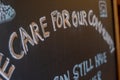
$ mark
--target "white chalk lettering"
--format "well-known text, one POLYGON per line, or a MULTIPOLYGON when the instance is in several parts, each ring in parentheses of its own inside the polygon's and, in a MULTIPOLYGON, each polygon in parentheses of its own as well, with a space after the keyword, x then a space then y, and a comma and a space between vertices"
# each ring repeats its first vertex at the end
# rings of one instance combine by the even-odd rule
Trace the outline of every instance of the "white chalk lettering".
POLYGON ((71 27, 71 25, 69 21, 70 17, 70 13, 66 10, 63 10, 62 13, 63 18, 63 22, 64 28, 68 28, 66 27, 68 26, 71 27), (66 25, 67 25, 67 26, 66 26, 66 25))
POLYGON ((93 62, 92 64, 92 59, 91 58, 88 60, 86 60, 79 64, 76 64, 73 68, 73 76, 74 74, 73 79, 75 80, 79 80, 79 78, 84 76, 88 74, 87 73, 91 71, 94 67, 93 62))
MULTIPOLYGON (((72 24, 74 28, 77 28, 82 26, 85 27, 89 25, 91 27, 95 29, 102 37, 104 41, 108 44, 110 51, 110 53, 113 53, 115 49, 114 44, 114 43, 111 36, 104 27, 105 27, 102 23, 94 13, 93 10, 89 10, 88 13, 84 10, 78 11, 72 11, 72 15, 68 10, 62 10, 60 13, 58 10, 54 10, 56 11, 51 12, 52 26, 54 32, 58 30, 57 29, 65 29, 73 27, 71 26, 72 24), (72 23, 69 22, 72 21, 72 23)), ((30 33, 29 35, 28 33, 24 28, 20 27, 19 29, 20 39, 19 37, 17 33, 18 32, 14 32, 10 35, 9 42, 9 51, 12 57, 13 58, 18 60, 23 58, 28 53, 29 49, 29 44, 33 46, 38 45, 40 41, 44 42, 45 40, 45 39, 49 38, 51 33, 50 32, 48 29, 49 29, 47 22, 46 23, 47 19, 46 16, 42 16, 44 17, 39 18, 39 25, 35 22, 33 21, 30 25, 29 23, 30 33), (22 45, 22 49, 20 46, 20 52, 17 52, 15 47, 16 43, 18 45, 22 45), (39 27, 40 29, 41 27, 41 33, 40 31, 39 27), (31 33, 31 37, 30 35, 31 33)), ((94 60, 95 64, 93 64, 92 58, 90 58, 87 60, 82 61, 80 64, 78 64, 74 65, 72 72, 73 72, 73 77, 71 77, 75 80, 79 80, 80 78, 85 76, 91 71, 95 68, 99 67, 103 64, 107 63, 107 57, 106 52, 102 52, 104 53, 100 53, 95 56, 94 55, 94 60)), ((9 80, 16 66, 12 65, 11 66, 9 65, 10 59, 8 58, 7 57, 3 65, 4 66, 0 66, 0 74, 7 80, 9 80), (7 68, 10 67, 9 69, 7 68)), ((55 76, 54 79, 55 80, 70 80, 70 74, 69 70, 67 70, 67 74, 64 74, 59 76, 55 76)), ((91 80, 102 80, 101 77, 101 71, 99 71, 95 76, 90 79, 91 80)), ((0 55, 0 61, 2 61, 2 59, 3 55, 1 53, 0 55)))
POLYGON ((62 16, 60 12, 58 12, 57 15, 57 21, 56 21, 58 29, 59 28, 61 28, 63 24, 63 20, 62 16))
POLYGON ((68 70, 67 73, 68 74, 64 74, 59 76, 55 76, 54 79, 55 80, 70 80, 70 74, 68 70))
POLYGON ((73 11, 72 14, 72 22, 73 26, 77 28, 79 26, 77 25, 82 26, 84 26, 82 25, 87 26, 88 26, 87 19, 86 21, 87 15, 87 13, 83 10, 81 11, 73 11))
POLYGON ((47 23, 43 23, 46 19, 46 17, 44 17, 40 18, 40 20, 41 27, 43 34, 44 38, 46 38, 50 36, 50 32, 47 31, 46 33, 45 28, 47 27, 47 23))
POLYGON ((107 43, 108 45, 109 43, 109 48, 111 53, 113 53, 115 50, 114 43, 111 37, 108 32, 104 29, 103 31, 102 29, 103 34, 102 32, 103 38, 107 43))
POLYGON ((72 14, 72 23, 74 27, 78 27, 78 17, 76 11, 73 11, 72 14))
POLYGON ((28 49, 27 43, 29 42, 32 46, 34 46, 34 42, 27 32, 21 27, 22 28, 19 28, 20 33, 21 37, 22 44, 24 51, 25 55, 26 53, 27 55, 28 49))
POLYGON ((13 46, 14 43, 13 43, 16 38, 18 38, 18 36, 16 32, 13 32, 10 37, 9 42, 9 48, 10 54, 11 54, 13 58, 18 59, 19 59, 23 58, 24 54, 24 51, 19 52, 21 53, 16 53, 13 46))
POLYGON ((103 23, 102 25, 101 21, 98 20, 97 16, 93 14, 93 10, 90 10, 88 14, 88 20, 89 24, 95 28, 97 32, 98 30, 99 34, 100 34, 104 37, 103 38, 107 43, 109 45, 110 53, 113 53, 115 49, 114 44, 114 43, 111 37, 104 27, 103 28, 103 23))
MULTIPOLYGON (((0 54, 0 72, 1 76, 7 80, 11 80, 10 79, 15 69, 15 66, 13 65, 12 64, 9 68, 8 66, 10 63, 10 59, 8 58, 7 57, 3 65, 1 65, 2 61, 4 55, 1 53, 0 54)), ((2 80, 1 77, 0 79, 2 80)))
MULTIPOLYGON (((55 17, 58 11, 56 10, 52 12, 51 12, 52 24, 53 24, 53 30, 56 31, 55 21, 57 20, 56 17, 55 17)), ((59 15, 59 14, 58 15, 59 15)), ((58 16, 59 17, 59 16, 58 16)))
POLYGON ((77 63, 73 68, 73 74, 74 74, 73 78, 74 80, 78 80, 79 78, 79 73, 80 71, 80 75, 83 76, 82 72, 82 68, 79 68, 79 65, 77 63), (79 69, 80 69, 80 70, 79 71, 79 69))
POLYGON ((39 41, 39 39, 42 41, 44 41, 44 38, 40 35, 39 31, 40 33, 38 25, 34 22, 33 21, 30 25, 30 27, 33 39, 34 43, 37 45, 39 41))
POLYGON ((96 67, 98 67, 103 64, 106 63, 107 63, 107 56, 105 51, 104 53, 100 53, 95 56, 95 61, 96 67))
POLYGON ((65 29, 68 27, 66 26, 71 27, 70 20, 69 22, 70 16, 70 15, 68 11, 66 10, 62 10, 62 13, 61 13, 56 10, 52 12, 51 11, 51 15, 53 26, 53 30, 56 31, 57 29, 58 28, 62 28, 62 25, 64 29, 65 29), (57 25, 57 28, 56 27, 57 25))
POLYGON ((102 80, 102 72, 100 71, 98 71, 96 75, 90 79, 88 80, 102 80))
MULTIPOLYGON (((81 25, 86 25, 87 27, 88 24, 86 20, 87 16, 87 15, 86 11, 82 10, 84 11, 80 11, 80 17, 79 15, 80 19, 81 17, 82 23, 78 23, 81 25)), ((79 19, 79 21, 80 21, 80 20, 79 19)))

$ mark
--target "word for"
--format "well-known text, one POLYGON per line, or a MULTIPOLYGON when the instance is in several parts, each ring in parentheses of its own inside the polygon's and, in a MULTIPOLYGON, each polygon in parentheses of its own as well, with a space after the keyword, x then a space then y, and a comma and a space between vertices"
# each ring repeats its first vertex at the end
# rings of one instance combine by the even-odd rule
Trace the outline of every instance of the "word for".
MULTIPOLYGON (((21 59, 26 55, 29 50, 28 47, 28 43, 29 43, 33 46, 38 45, 39 41, 45 41, 46 38, 50 37, 50 31, 46 31, 47 26, 48 27, 46 22, 44 21, 46 21, 46 17, 44 16, 39 19, 40 25, 40 27, 37 23, 33 22, 29 25, 31 31, 32 37, 30 36, 24 28, 20 27, 19 30, 21 41, 22 42, 17 44, 20 45, 22 45, 22 48, 20 52, 15 52, 13 45, 15 40, 18 39, 19 39, 19 37, 17 33, 18 32, 13 32, 10 37, 9 42, 9 49, 10 53, 14 59, 21 59), (42 34, 40 34, 40 29, 38 28, 42 28, 41 29, 42 34)), ((102 35, 104 40, 106 41, 109 46, 110 51, 111 53, 113 52, 115 48, 114 47, 114 43, 111 37, 104 27, 103 26, 100 20, 99 22, 98 19, 93 13, 93 10, 90 10, 87 16, 87 12, 85 12, 84 10, 79 12, 73 11, 72 14, 72 22, 74 26, 75 27, 77 28, 79 23, 79 26, 82 25, 88 26, 88 23, 91 27, 92 25, 96 30, 97 31, 102 35)), ((51 14, 52 21, 53 25, 53 30, 56 31, 57 31, 57 28, 55 27, 61 28, 63 26, 64 29, 68 28, 67 26, 71 27, 71 23, 69 19, 70 19, 70 14, 67 10, 63 10, 62 13, 62 14, 56 10, 55 12, 54 10, 51 14)))
MULTIPOLYGON (((62 10, 62 12, 60 12, 57 10, 51 12, 51 19, 53 31, 56 32, 58 29, 63 28, 63 30, 64 30, 73 26, 75 28, 77 28, 83 26, 88 26, 92 27, 101 35, 102 35, 103 40, 108 44, 109 48, 111 53, 113 53, 115 49, 114 47, 114 43, 110 35, 104 27, 103 25, 96 15, 94 14, 93 10, 89 10, 87 13, 85 10, 77 11, 72 11, 72 15, 68 10, 62 10)), ((46 16, 42 16, 44 17, 39 18, 39 24, 38 24, 35 22, 34 21, 29 24, 30 32, 29 34, 23 27, 21 27, 19 28, 19 32, 12 32, 9 38, 9 42, 8 47, 10 53, 13 59, 19 60, 26 56, 27 55, 29 50, 28 45, 29 43, 32 46, 38 45, 41 42, 39 41, 43 42, 48 38, 50 37, 51 30, 50 32, 47 28, 49 27, 46 21, 48 21, 47 20, 46 16), (16 45, 17 46, 21 46, 22 44, 22 46, 19 51, 15 50, 16 45), (15 41, 20 41, 16 43, 15 41)), ((94 68, 93 64, 91 59, 90 59, 78 64, 76 64, 73 69, 74 78, 79 78, 79 76, 84 76, 94 68)), ((98 56, 96 56, 96 60, 101 61, 101 63, 96 64, 96 66, 100 66, 98 65, 102 64, 102 61, 100 60, 98 56)), ((3 70, 0 70, 1 71, 2 71, 0 74, 2 74, 5 79, 6 74, 5 74, 1 73, 4 72, 4 68, 3 70)), ((12 70, 11 73, 12 75, 12 71, 16 68, 12 66, 12 70)), ((7 59, 7 63, 9 63, 8 57, 7 59)), ((56 76, 55 80, 57 78, 56 76)), ((5 68, 6 70, 6 67, 5 68)))
POLYGON ((51 15, 53 26, 53 30, 56 31, 58 30, 56 29, 62 28, 64 29, 72 27, 73 24, 73 27, 77 28, 83 26, 89 26, 87 25, 94 27, 96 31, 98 31, 101 36, 102 34, 103 39, 106 41, 109 46, 110 52, 113 53, 115 49, 114 47, 114 43, 111 37, 107 31, 104 27, 102 23, 101 22, 94 13, 93 10, 89 10, 88 14, 86 11, 82 10, 83 11, 73 11, 71 16, 70 13, 66 10, 62 10, 64 11, 60 12, 56 10, 52 12, 51 15), (69 21, 73 20, 72 21, 72 22, 69 21))

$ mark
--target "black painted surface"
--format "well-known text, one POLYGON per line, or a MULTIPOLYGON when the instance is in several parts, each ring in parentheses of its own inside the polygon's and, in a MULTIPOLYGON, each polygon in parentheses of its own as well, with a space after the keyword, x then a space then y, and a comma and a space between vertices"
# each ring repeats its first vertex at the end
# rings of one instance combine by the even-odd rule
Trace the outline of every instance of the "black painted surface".
MULTIPOLYGON (((108 32, 114 41, 115 34, 114 36, 114 25, 112 7, 111 3, 112 4, 111 0, 106 0, 107 5, 108 17, 102 18, 100 17, 100 13, 98 3, 99 5, 99 0, 81 0, 83 1, 77 0, 61 0, 57 1, 53 0, 23 0, 25 1, 17 0, 5 0, 2 2, 10 5, 15 9, 16 13, 16 14, 15 18, 11 21, 6 23, 0 24, 0 50, 5 56, 6 57, 10 58, 10 63, 14 65, 15 65, 16 68, 12 75, 11 80, 53 80, 55 76, 60 75, 66 74, 67 70, 69 70, 70 74, 70 79, 73 80, 73 69, 74 65, 79 64, 86 60, 87 60, 92 57, 92 61, 94 64, 94 58, 98 53, 107 52, 107 63, 102 65, 99 67, 94 69, 87 73, 87 75, 79 78, 79 80, 88 80, 92 78, 98 71, 102 71, 102 80, 116 80, 116 63, 115 50, 111 55, 109 48, 109 47, 105 41, 99 33, 91 26, 80 26, 76 28, 71 23, 71 27, 66 29, 61 28, 54 32, 51 17, 50 15, 52 11, 57 10, 61 13, 63 9, 68 10, 72 15, 72 11, 80 11, 85 10, 87 13, 89 10, 93 10, 95 15, 98 17, 99 21, 101 21, 104 26, 104 27, 108 32), (44 42, 40 41, 38 45, 32 46, 28 43, 28 48, 29 50, 27 54, 22 59, 18 60, 14 59, 11 55, 9 51, 8 45, 10 34, 11 36, 12 32, 17 32, 18 36, 18 41, 15 45, 15 48, 16 52, 20 52, 20 50, 23 50, 22 47, 20 39, 21 39, 19 31, 19 28, 22 27, 31 35, 30 29, 29 26, 33 21, 37 23, 40 28, 39 18, 44 17, 42 16, 46 16, 47 29, 50 33, 50 37, 46 38, 44 42)), ((42 34, 41 27, 40 29, 40 33, 42 34)), ((70 18, 70 22, 72 23, 71 19, 70 18)))

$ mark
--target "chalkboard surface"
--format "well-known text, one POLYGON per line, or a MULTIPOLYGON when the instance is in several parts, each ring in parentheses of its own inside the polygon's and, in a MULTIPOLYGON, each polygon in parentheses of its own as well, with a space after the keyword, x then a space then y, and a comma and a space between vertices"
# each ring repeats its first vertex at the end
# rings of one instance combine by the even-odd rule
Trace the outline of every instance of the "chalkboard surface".
POLYGON ((0 76, 1 80, 117 80, 116 65, 116 59, 115 52, 116 54, 115 40, 113 12, 112 0, 56 0, 58 1, 52 0, 23 0, 25 1, 17 0, 2 0, 0 4, 0 76))

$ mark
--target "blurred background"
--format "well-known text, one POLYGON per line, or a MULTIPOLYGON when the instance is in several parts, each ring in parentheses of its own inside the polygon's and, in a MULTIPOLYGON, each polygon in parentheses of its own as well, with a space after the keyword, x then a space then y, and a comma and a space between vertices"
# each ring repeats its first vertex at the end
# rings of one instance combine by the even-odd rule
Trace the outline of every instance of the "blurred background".
POLYGON ((120 23, 120 0, 118 0, 118 9, 119 21, 119 25, 120 23))

